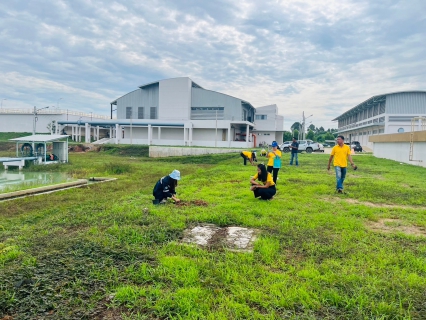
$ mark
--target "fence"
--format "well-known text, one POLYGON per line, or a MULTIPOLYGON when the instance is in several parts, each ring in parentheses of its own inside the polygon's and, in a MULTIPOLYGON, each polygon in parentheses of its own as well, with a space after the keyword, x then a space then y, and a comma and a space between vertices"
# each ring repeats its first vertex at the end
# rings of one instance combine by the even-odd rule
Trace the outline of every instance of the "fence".
MULTIPOLYGON (((38 116, 39 115, 44 114, 64 114, 77 116, 82 117, 100 119, 106 119, 104 120, 110 119, 110 117, 106 115, 101 115, 90 113, 79 112, 73 111, 66 109, 43 109, 37 111, 38 116)), ((10 108, 1 108, 0 110, 0 114, 32 114, 34 113, 34 109, 30 109, 10 108)))

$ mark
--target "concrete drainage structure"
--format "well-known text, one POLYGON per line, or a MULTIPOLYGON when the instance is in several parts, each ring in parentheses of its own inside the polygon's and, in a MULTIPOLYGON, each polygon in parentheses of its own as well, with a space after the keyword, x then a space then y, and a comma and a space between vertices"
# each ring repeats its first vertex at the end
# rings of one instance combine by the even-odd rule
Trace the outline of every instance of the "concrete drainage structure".
POLYGON ((258 230, 234 226, 230 227, 219 227, 213 224, 203 224, 188 229, 184 231, 184 237, 182 241, 184 243, 195 244, 204 247, 226 248, 230 250, 244 252, 252 252, 254 242, 256 239, 257 231, 258 230))
POLYGON ((9 200, 30 196, 45 194, 54 192, 68 189, 88 186, 89 182, 92 183, 96 183, 112 181, 116 180, 117 178, 92 177, 88 179, 80 179, 76 181, 68 182, 52 185, 45 186, 17 191, 6 193, 0 194, 0 201, 9 200))

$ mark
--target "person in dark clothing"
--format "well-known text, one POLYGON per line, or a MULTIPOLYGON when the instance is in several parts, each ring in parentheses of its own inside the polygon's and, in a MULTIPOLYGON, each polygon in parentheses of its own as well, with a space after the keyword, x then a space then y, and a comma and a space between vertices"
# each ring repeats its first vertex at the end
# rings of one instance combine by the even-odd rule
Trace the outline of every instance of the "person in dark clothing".
POLYGON ((291 156, 290 165, 293 165, 293 161, 295 158, 296 166, 298 166, 299 165, 298 160, 298 152, 299 144, 296 138, 294 136, 292 144, 290 146, 291 152, 291 156))
POLYGON ((176 193, 175 189, 178 184, 178 180, 180 180, 180 173, 178 170, 174 170, 170 175, 163 177, 158 181, 154 187, 153 191, 153 195, 155 199, 155 204, 161 203, 165 203, 168 198, 170 198, 176 202, 180 202, 180 200, 176 197, 176 193))
POLYGON ((264 164, 259 164, 257 169, 257 173, 250 181, 252 185, 250 189, 254 194, 255 198, 259 198, 263 200, 271 200, 276 193, 276 188, 271 174, 267 170, 264 164), (257 182, 258 179, 261 183, 257 182))

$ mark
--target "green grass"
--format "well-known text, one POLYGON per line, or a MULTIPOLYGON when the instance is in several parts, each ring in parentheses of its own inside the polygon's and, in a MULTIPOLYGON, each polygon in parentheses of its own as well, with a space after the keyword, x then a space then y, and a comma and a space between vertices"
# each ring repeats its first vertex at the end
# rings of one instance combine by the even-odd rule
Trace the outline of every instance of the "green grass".
POLYGON ((255 171, 254 167, 242 165, 242 158, 237 154, 161 159, 152 159, 105 151, 70 154, 71 164, 45 166, 43 170, 62 171, 78 178, 109 175, 119 177, 116 181, 34 197, 0 203, 0 316, 10 315, 17 319, 101 319, 111 315, 128 319, 422 319, 426 313, 426 238, 396 233, 381 233, 368 230, 367 223, 383 218, 397 218, 405 224, 426 228, 426 198, 425 169, 367 156, 353 157, 360 170, 349 172, 346 182, 347 195, 334 194, 334 175, 326 170, 328 155, 300 155, 300 168, 284 166, 280 171, 277 197, 273 201, 263 202, 254 198, 249 190, 249 180, 255 171), (238 253, 220 249, 204 249, 179 243, 183 230, 199 222, 252 227, 261 231, 252 253, 238 253), (152 187, 158 178, 178 168, 183 176, 178 188, 178 196, 185 200, 202 199, 208 203, 207 207, 152 206, 152 187))
POLYGON ((0 132, 0 141, 7 141, 10 139, 12 139, 27 136, 32 135, 32 133, 12 132, 0 132))

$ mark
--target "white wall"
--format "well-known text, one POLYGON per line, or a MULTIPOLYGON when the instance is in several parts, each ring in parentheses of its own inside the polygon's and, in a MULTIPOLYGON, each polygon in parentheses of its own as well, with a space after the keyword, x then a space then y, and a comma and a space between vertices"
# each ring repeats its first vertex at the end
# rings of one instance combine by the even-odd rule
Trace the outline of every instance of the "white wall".
POLYGON ((384 158, 394 160, 400 162, 426 167, 426 142, 415 142, 413 149, 413 160, 421 160, 423 162, 409 161, 410 142, 374 142, 373 151, 374 156, 380 158, 384 158))
MULTIPOLYGON (((273 141, 277 141, 278 142, 276 139, 276 135, 275 131, 259 131, 255 133, 256 135, 256 143, 258 147, 260 143, 264 143, 264 142, 269 145, 272 144, 273 141)), ((282 136, 282 134, 280 135, 282 136)), ((282 137, 281 138, 282 141, 282 137)))
MULTIPOLYGON (((6 114, 2 113, 0 116, 0 132, 27 132, 32 133, 33 127, 33 122, 34 116, 31 114, 6 114)), ((37 114, 38 120, 36 126, 36 133, 50 133, 47 128, 48 124, 54 121, 63 121, 67 120, 67 114, 37 114)), ((83 124, 85 120, 90 120, 90 117, 82 117, 74 115, 68 115, 68 120, 79 120, 81 117, 83 124)))
POLYGON ((191 88, 192 84, 190 78, 176 78, 159 81, 159 103, 158 118, 164 120, 186 120, 190 119, 191 93, 191 88))

